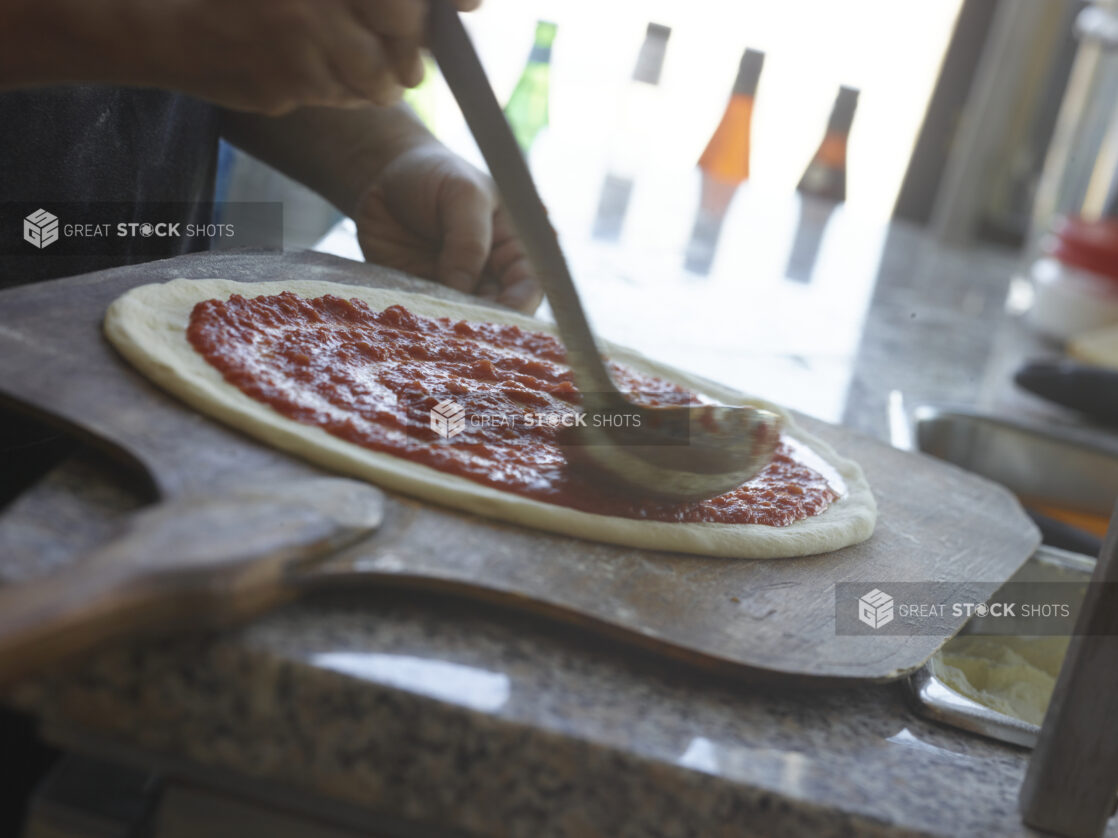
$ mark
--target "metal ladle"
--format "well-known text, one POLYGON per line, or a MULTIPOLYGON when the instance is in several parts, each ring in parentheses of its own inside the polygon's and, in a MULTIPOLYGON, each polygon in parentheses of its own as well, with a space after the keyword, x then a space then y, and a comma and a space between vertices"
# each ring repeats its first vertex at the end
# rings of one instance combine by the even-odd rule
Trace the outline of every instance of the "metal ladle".
POLYGON ((674 501, 687 501, 716 496, 743 484, 770 461, 779 440, 781 418, 770 411, 746 406, 707 405, 650 407, 632 403, 617 390, 606 369, 583 310, 563 254, 525 162, 456 10, 448 0, 431 0, 429 14, 429 45, 486 161, 508 213, 541 280, 560 333, 574 379, 583 396, 586 424, 568 435, 566 450, 571 460, 635 492, 674 501))

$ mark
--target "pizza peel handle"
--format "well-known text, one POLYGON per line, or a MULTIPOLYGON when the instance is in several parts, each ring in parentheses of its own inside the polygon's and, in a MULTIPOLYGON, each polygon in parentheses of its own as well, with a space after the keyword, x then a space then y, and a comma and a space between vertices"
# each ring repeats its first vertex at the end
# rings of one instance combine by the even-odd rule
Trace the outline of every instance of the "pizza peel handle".
POLYGON ((107 641, 170 629, 219 625, 252 616, 296 596, 292 570, 356 540, 380 525, 383 497, 377 489, 351 480, 324 478, 271 488, 250 488, 203 498, 187 498, 161 503, 132 517, 125 533, 58 574, 0 588, 0 686, 87 651, 107 641))
POLYGON ((768 411, 748 406, 701 405, 650 408, 632 403, 616 389, 601 357, 557 237, 518 145, 496 99, 478 57, 458 15, 449 0, 431 0, 429 11, 429 44, 477 142, 510 217, 542 283, 567 353, 569 366, 582 393, 584 411, 594 417, 569 437, 572 462, 592 468, 596 473, 641 494, 673 500, 692 500, 715 496, 740 486, 770 462, 779 440, 780 417, 768 411))

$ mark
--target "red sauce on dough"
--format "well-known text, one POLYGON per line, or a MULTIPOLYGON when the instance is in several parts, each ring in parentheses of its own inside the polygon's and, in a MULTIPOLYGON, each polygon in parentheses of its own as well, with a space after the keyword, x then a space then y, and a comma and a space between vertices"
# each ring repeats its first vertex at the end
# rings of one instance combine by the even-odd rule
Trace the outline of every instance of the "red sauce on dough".
MULTIPOLYGON (((580 399, 557 338, 511 326, 421 317, 396 304, 378 313, 361 301, 328 296, 307 300, 287 291, 277 296, 203 301, 194 307, 186 334, 192 346, 234 386, 294 421, 323 428, 333 435, 372 450, 384 452, 533 499, 594 513, 671 522, 708 522, 784 526, 824 511, 839 495, 822 474, 805 464, 791 441, 783 438, 772 462, 748 483, 719 497, 681 504, 632 497, 572 469, 556 441, 560 429, 542 423, 528 426, 523 416, 573 413, 580 399), (462 432, 446 440, 431 429, 431 408, 449 397, 466 406, 469 417, 499 417, 497 422, 468 419, 462 432)), ((612 363, 611 372, 621 391, 638 393, 645 404, 686 404, 696 399, 679 385, 612 363)))

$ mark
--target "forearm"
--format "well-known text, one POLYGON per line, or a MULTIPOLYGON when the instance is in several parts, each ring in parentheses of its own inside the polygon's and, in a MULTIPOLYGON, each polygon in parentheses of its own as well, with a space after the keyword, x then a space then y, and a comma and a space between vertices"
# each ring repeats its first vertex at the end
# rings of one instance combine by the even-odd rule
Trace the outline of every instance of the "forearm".
POLYGON ((354 215, 360 197, 385 165, 403 151, 421 144, 437 142, 408 107, 402 103, 388 108, 370 106, 354 109, 322 108, 303 108, 285 116, 269 117, 233 111, 224 112, 222 134, 228 141, 316 191, 347 215, 354 215))

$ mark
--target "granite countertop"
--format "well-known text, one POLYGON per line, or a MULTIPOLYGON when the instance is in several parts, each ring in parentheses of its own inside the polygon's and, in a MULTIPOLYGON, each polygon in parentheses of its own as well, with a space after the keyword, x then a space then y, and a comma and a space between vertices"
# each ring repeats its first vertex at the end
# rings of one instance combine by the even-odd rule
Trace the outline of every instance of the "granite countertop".
MULTIPOLYGON (((1023 835, 1015 804, 1029 752, 921 720, 908 708, 900 684, 837 690, 787 689, 714 678, 593 636, 458 599, 385 591, 316 596, 243 627, 217 634, 146 642, 100 652, 66 672, 19 686, 9 700, 39 715, 46 737, 69 748, 107 753, 274 800, 328 802, 355 824, 406 823, 420 833, 528 836, 905 835, 1023 835)), ((938 252, 915 230, 895 225, 886 232, 849 354, 792 359, 808 376, 844 366, 849 392, 836 418, 875 436, 886 436, 889 391, 903 391, 908 402, 982 400, 1013 261, 994 252, 938 252)), ((93 454, 66 461, 0 519, 0 542, 29 544, 41 536, 52 552, 7 559, 2 572, 9 581, 64 564, 79 547, 59 537, 68 519, 96 520, 104 533, 140 501, 93 454)))

